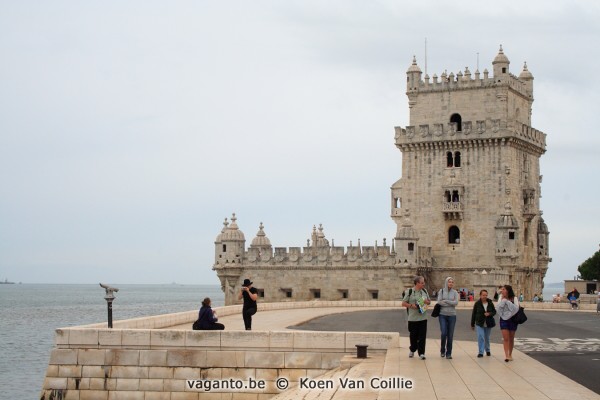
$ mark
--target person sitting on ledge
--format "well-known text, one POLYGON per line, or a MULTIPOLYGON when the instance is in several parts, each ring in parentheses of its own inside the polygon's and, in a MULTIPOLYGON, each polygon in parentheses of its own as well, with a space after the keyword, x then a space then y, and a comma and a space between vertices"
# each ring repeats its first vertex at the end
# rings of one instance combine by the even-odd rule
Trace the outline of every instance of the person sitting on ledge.
POLYGON ((211 305, 211 299, 207 297, 202 302, 202 306, 199 311, 199 316, 197 321, 193 325, 193 330, 224 330, 224 325, 217 322, 218 319, 216 313, 212 310, 211 305))

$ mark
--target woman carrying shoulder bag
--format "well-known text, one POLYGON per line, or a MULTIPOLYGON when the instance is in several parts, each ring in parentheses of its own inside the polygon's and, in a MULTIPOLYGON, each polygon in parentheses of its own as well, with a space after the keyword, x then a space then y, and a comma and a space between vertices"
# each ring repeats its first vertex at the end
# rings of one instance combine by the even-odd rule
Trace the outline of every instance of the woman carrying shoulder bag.
POLYGON ((500 319, 500 328, 502 333, 505 356, 505 362, 513 361, 512 354, 514 346, 514 338, 518 325, 511 319, 519 310, 520 304, 514 293, 512 286, 508 285, 503 285, 501 293, 501 299, 498 303, 497 308, 500 319))
POLYGON ((488 300, 488 293, 485 289, 480 291, 480 298, 474 305, 471 320, 471 328, 473 329, 477 328, 478 351, 477 357, 482 358, 485 350, 486 356, 491 356, 490 345, 490 336, 491 330, 495 325, 494 317, 496 314, 496 310, 492 301, 488 300))

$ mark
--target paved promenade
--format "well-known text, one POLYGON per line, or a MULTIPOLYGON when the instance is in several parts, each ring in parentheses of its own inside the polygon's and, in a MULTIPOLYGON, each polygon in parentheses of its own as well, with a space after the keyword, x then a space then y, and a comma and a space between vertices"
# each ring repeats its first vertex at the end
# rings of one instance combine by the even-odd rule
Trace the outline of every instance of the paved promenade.
MULTIPOLYGON (((372 399, 483 399, 488 400, 511 399, 519 400, 550 399, 560 400, 571 399, 600 399, 599 395, 521 352, 515 349, 513 353, 514 362, 505 363, 501 344, 492 344, 492 357, 477 358, 477 344, 473 341, 455 341, 453 355, 453 360, 442 359, 437 353, 439 346, 439 339, 428 339, 428 358, 424 361, 417 358, 408 359, 408 337, 400 337, 400 347, 389 349, 385 357, 385 363, 366 363, 357 370, 363 377, 371 371, 371 376, 400 376, 414 381, 415 390, 402 390, 351 392, 341 390, 327 393, 315 389, 310 391, 284 393, 276 397, 283 399, 291 398, 372 399)), ((285 330, 292 326, 326 315, 369 310, 373 312, 374 308, 348 307, 333 307, 329 308, 296 309, 260 311, 253 317, 253 330, 285 330)), ((230 315, 220 318, 227 330, 244 330, 241 315, 230 315)), ((168 328, 171 329, 191 329, 190 324, 168 328)), ((387 308, 377 308, 378 312, 387 308)))

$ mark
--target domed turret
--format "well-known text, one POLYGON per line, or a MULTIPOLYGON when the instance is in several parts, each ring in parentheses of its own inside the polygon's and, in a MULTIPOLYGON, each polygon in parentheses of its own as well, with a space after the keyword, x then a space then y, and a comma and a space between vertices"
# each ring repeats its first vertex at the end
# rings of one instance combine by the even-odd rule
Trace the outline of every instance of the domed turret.
POLYGON ((259 226, 259 230, 257 233, 255 238, 253 239, 250 247, 254 248, 257 247, 262 248, 267 247, 271 247, 271 245, 270 241, 266 235, 264 231, 264 227, 262 221, 259 226))
POLYGON ((224 231, 221 235, 221 241, 245 241, 245 237, 242 231, 240 231, 236 222, 237 218, 233 212, 231 220, 232 221, 230 225, 224 229, 224 231))
POLYGON ((221 233, 217 237, 215 241, 215 262, 217 265, 236 264, 242 263, 245 252, 245 238, 243 233, 237 226, 235 213, 233 213, 231 219, 231 224, 228 224, 227 219, 225 219, 224 226, 221 233))
POLYGON ((402 225, 398 226, 396 236, 394 240, 395 246, 396 258, 397 262, 412 265, 416 264, 418 259, 418 250, 416 243, 419 239, 418 235, 410 219, 410 214, 408 209, 406 208, 402 225))
POLYGON ((518 228, 518 221, 514 216, 511 210, 511 205, 507 202, 504 207, 504 212, 502 212, 500 217, 497 221, 496 228, 518 228))
POLYGON ((519 76, 519 80, 523 81, 525 85, 528 96, 531 98, 533 97, 533 82, 534 78, 531 72, 528 69, 527 64, 525 61, 523 68, 523 69, 519 76))
POLYGON ((411 65, 407 71, 407 91, 414 91, 418 90, 419 85, 421 81, 422 72, 417 64, 415 55, 413 57, 413 61, 411 65))
MULTIPOLYGON (((549 233, 548 228, 544 220, 540 214, 538 225, 538 233, 545 233, 545 234, 549 233)), ((540 213, 541 215, 541 210, 540 213)))
POLYGON ((313 225, 313 228, 311 236, 312 246, 315 247, 327 247, 329 246, 329 242, 325 237, 323 230, 322 224, 320 224, 317 233, 317 229, 315 225, 313 225))
POLYGON ((511 206, 509 202, 507 202, 504 207, 504 211, 502 212, 500 217, 497 221, 495 229, 496 231, 496 257, 513 257, 517 255, 517 244, 518 239, 517 235, 519 230, 518 222, 511 210, 511 206))
POLYGON ((540 259, 550 260, 549 255, 549 233, 548 228, 542 216, 542 212, 540 209, 540 214, 538 224, 538 255, 540 259))
POLYGON ((224 225, 221 231, 218 235, 215 240, 215 243, 220 243, 222 240, 222 236, 229 224, 227 218, 225 218, 223 224, 224 225))
POLYGON ((498 53, 494 59, 492 63, 493 67, 494 79, 497 82, 501 80, 503 76, 508 76, 509 72, 509 66, 510 62, 504 53, 501 45, 498 53))
POLYGON ((401 226, 397 228, 397 232, 396 239, 413 239, 418 238, 417 232, 415 230, 410 219, 410 214, 407 209, 404 214, 404 218, 401 226))
POLYGON ((519 79, 522 80, 533 80, 534 78, 532 74, 528 69, 527 64, 528 63, 524 62, 523 70, 521 72, 519 76, 519 79))

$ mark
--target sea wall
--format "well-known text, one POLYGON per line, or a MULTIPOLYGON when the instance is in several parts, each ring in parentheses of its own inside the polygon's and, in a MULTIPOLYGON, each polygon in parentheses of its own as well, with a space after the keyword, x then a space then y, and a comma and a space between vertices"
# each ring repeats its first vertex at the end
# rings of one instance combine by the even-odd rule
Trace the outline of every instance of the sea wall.
MULTIPOLYGON (((228 399, 269 399, 282 391, 275 386, 277 379, 283 378, 295 383, 302 377, 314 378, 340 366, 340 361, 345 355, 356 354, 356 344, 369 344, 369 353, 385 353, 388 348, 399 345, 399 333, 318 332, 306 331, 202 331, 165 329, 165 327, 191 322, 198 316, 195 311, 114 322, 115 329, 107 329, 105 323, 57 329, 55 347, 52 351, 40 398, 46 400, 55 399, 74 400, 165 399, 175 400, 228 399), (202 388, 189 388, 188 380, 208 380, 212 382, 230 379, 249 385, 249 381, 264 382, 263 388, 241 388, 207 391, 202 388), (153 328, 138 328, 141 326, 153 326, 153 328)), ((302 304, 261 304, 261 310, 289 308, 323 307, 319 302, 310 302, 302 307, 302 304)), ((241 312, 239 305, 217 308, 220 316, 241 312)))

